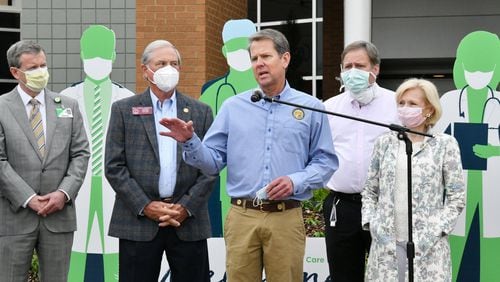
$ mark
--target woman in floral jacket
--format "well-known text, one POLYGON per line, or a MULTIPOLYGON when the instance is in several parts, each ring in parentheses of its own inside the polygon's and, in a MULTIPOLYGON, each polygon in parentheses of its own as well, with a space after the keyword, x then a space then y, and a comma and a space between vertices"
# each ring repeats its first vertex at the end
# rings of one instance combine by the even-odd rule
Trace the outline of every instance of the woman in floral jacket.
MULTIPOLYGON (((413 241, 415 246, 414 275, 415 281, 451 281, 452 276, 451 269, 450 249, 447 236, 452 230, 465 204, 465 191, 459 147, 455 139, 450 135, 438 134, 432 138, 409 134, 413 146, 412 165, 412 195, 413 241)), ((362 196, 362 223, 364 228, 370 230, 372 241, 365 278, 366 281, 404 281, 408 276, 406 250, 406 244, 408 240, 407 177, 407 162, 404 142, 399 140, 396 133, 390 132, 379 137, 375 144, 367 181, 362 196)), ((436 87, 430 81, 419 79, 411 79, 404 82, 396 91, 399 118, 404 126, 416 131, 428 132, 440 117, 442 112, 436 87)))

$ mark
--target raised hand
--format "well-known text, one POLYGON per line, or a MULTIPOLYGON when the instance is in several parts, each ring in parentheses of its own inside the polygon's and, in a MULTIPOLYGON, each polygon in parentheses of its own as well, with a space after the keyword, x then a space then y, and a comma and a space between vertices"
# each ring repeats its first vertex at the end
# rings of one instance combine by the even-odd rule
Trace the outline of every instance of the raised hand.
POLYGON ((192 137, 194 130, 193 126, 193 122, 191 121, 186 122, 177 118, 163 118, 158 122, 171 131, 161 131, 159 135, 167 136, 172 138, 179 142, 184 143, 192 137))

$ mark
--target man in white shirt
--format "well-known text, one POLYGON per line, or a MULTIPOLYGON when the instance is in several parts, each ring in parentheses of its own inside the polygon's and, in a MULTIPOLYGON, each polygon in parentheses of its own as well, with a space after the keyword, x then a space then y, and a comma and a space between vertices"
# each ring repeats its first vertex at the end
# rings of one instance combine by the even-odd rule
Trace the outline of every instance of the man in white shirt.
MULTIPOLYGON (((361 194, 366 178, 374 142, 377 137, 389 129, 335 116, 329 116, 329 122, 333 140, 339 160, 339 168, 326 185, 331 191, 324 201, 325 235, 330 275, 332 280, 338 282, 346 281, 350 282, 363 281, 366 256, 369 250, 371 239, 368 231, 363 231, 361 225, 361 194)), ((371 43, 364 41, 357 41, 346 46, 341 56, 342 65, 341 78, 345 92, 324 102, 326 110, 344 114, 350 116, 376 121, 382 123, 398 123, 396 102, 394 92, 381 87, 375 82, 380 68, 380 59, 377 48, 371 43)))

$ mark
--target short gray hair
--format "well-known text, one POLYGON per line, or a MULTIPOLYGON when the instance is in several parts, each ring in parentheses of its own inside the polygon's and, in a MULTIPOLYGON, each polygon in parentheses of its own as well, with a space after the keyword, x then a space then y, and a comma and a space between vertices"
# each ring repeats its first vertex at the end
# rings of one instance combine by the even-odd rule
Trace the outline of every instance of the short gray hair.
POLYGON ((289 43, 285 36, 280 32, 274 29, 264 29, 255 33, 249 37, 249 44, 250 44, 255 41, 259 41, 264 39, 268 39, 272 41, 275 49, 279 55, 283 55, 285 53, 290 51, 289 43))
POLYGON ((381 61, 378 50, 375 45, 367 41, 360 40, 351 43, 345 47, 341 55, 341 62, 343 63, 345 57, 347 53, 348 53, 355 50, 361 49, 365 50, 369 58, 370 62, 373 66, 378 65, 380 65, 381 61))
POLYGON ((7 51, 7 56, 8 66, 11 67, 20 68, 21 64, 20 59, 21 55, 26 53, 35 55, 41 52, 45 53, 43 47, 34 41, 28 40, 21 40, 11 45, 7 51))
POLYGON ((163 40, 155 40, 147 45, 144 50, 141 59, 141 63, 145 65, 151 60, 151 53, 156 50, 158 49, 167 47, 168 48, 172 48, 175 52, 177 56, 179 65, 181 64, 181 57, 179 52, 175 46, 171 43, 169 41, 163 40))

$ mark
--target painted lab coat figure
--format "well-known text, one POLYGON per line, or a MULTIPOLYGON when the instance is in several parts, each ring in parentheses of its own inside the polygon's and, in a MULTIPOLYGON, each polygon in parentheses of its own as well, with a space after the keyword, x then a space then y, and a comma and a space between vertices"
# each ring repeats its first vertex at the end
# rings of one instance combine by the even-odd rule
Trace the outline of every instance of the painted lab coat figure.
POLYGON ((453 90, 446 93, 440 98, 443 106, 443 116, 435 127, 435 132, 446 132, 454 136, 459 142, 464 170, 464 177, 467 184, 467 195, 466 212, 462 213, 450 239, 454 274, 454 280, 465 281, 497 281, 500 276, 500 270, 498 263, 500 256, 500 222, 497 217, 500 213, 500 132, 499 128, 500 118, 500 93, 495 90, 499 85, 500 77, 500 42, 496 34, 482 31, 478 31, 468 34, 461 42, 457 50, 457 55, 454 67, 454 80, 457 90, 453 90))
POLYGON ((81 38, 81 55, 84 71, 86 75, 84 81, 76 83, 60 92, 77 100, 81 111, 91 148, 91 156, 86 177, 76 201, 77 209, 77 230, 74 237, 70 266, 69 281, 81 282, 86 281, 117 281, 118 269, 118 239, 107 236, 115 195, 103 172, 104 146, 112 103, 120 99, 134 95, 134 93, 120 85, 111 81, 110 76, 112 69, 112 64, 116 56, 115 49, 115 36, 113 31, 104 26, 98 25, 92 25, 84 31, 81 38))

